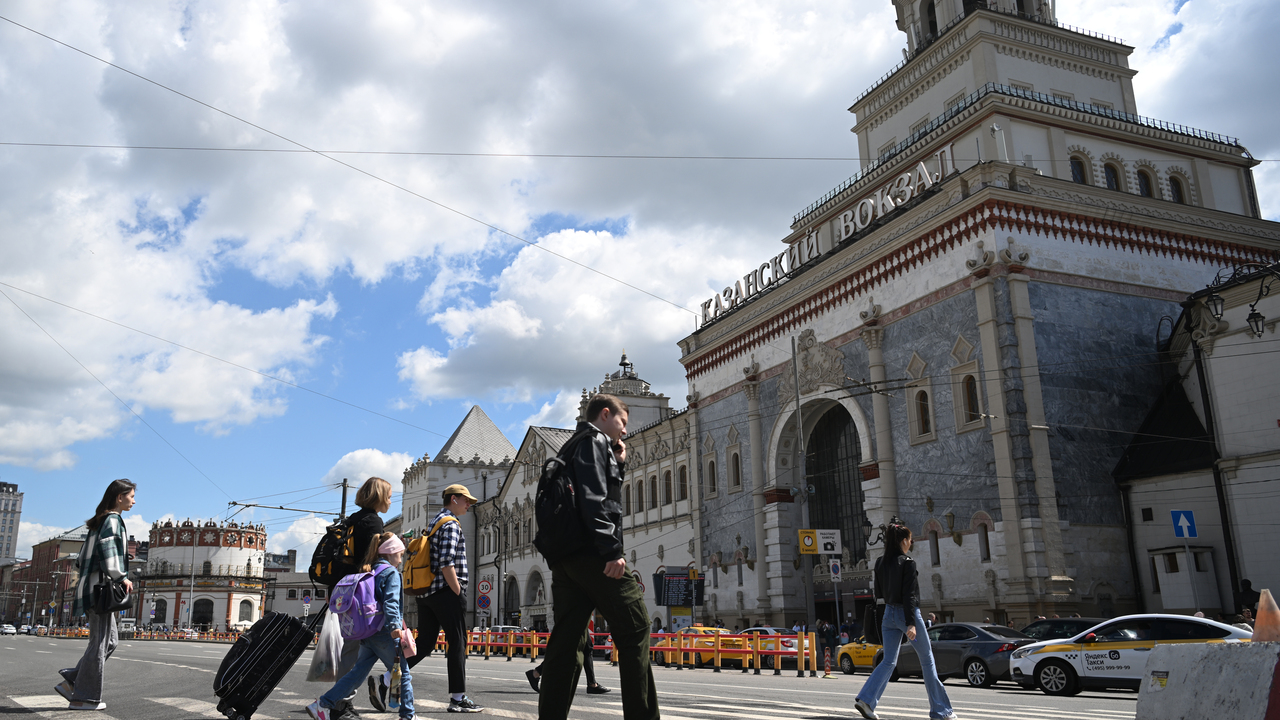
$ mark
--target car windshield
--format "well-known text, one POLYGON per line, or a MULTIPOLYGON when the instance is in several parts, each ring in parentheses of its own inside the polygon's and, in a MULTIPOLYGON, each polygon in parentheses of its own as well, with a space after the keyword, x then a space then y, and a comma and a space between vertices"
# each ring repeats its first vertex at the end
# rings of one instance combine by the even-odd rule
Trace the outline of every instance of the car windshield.
POLYGON ((1020 639, 1028 638, 1028 635, 1011 628, 992 625, 994 626, 984 626, 983 630, 998 637, 1020 639))

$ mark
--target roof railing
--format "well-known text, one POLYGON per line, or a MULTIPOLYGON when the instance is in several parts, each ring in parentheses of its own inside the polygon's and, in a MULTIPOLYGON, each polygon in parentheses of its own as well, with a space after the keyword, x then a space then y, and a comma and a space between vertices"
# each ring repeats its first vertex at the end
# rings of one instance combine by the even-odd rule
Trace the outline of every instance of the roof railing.
POLYGON ((949 108, 942 114, 879 156, 870 164, 827 193, 793 217, 793 226, 803 222, 829 202, 852 188, 887 162, 944 124, 988 95, 996 94, 1019 98, 1142 126, 1149 127, 1230 146, 1243 147, 1237 138, 1156 119, 1058 97, 1052 95, 995 83, 989 83, 949 108))

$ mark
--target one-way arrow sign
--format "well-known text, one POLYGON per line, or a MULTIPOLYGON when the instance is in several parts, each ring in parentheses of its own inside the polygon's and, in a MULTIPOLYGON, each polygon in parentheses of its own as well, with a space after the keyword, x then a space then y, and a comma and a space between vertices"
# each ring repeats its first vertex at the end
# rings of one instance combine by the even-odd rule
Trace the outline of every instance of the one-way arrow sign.
POLYGON ((1191 511, 1174 510, 1171 511, 1175 537, 1180 538, 1198 538, 1193 512, 1191 511))

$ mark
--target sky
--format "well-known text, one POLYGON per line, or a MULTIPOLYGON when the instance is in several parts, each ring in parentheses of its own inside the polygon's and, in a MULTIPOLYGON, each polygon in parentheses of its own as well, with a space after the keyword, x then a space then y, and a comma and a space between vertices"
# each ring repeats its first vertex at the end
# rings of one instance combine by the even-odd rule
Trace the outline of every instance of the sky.
MULTIPOLYGON (((110 479, 126 476, 140 485, 129 531, 142 538, 156 519, 228 518, 232 501, 281 505, 310 513, 242 508, 235 519, 266 523, 270 550, 307 556, 340 499, 337 483, 378 475, 398 485, 404 469, 423 454, 434 454, 475 403, 518 445, 528 424, 570 426, 581 394, 615 369, 624 348, 640 375, 682 408, 687 391, 676 342, 693 330, 698 304, 741 273, 742 263, 775 255, 795 213, 858 170, 851 101, 900 60, 905 42, 887 0, 745 0, 738 2, 286 2, 0 2, 0 425, 0 481, 17 483, 25 498, 17 553, 88 518, 110 479), (819 160, 635 159, 556 155, 823 158, 819 160)), ((1280 95, 1265 75, 1280 16, 1267 0, 1062 0, 1058 20, 1126 40, 1140 114, 1241 138, 1257 159, 1280 160, 1280 95)), ((1254 169, 1264 216, 1280 220, 1280 168, 1271 160, 1254 169)))

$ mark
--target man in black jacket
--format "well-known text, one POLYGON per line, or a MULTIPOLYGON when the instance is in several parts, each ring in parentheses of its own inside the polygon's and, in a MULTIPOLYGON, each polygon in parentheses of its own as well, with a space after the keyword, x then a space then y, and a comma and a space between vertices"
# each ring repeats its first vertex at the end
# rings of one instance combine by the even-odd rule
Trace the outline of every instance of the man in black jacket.
POLYGON ((614 395, 596 394, 587 406, 587 422, 580 423, 575 434, 591 431, 572 448, 570 465, 579 515, 585 532, 582 545, 550 565, 555 625, 549 639, 541 672, 539 720, 564 720, 568 715, 579 679, 587 636, 584 630, 594 609, 598 608, 608 622, 617 652, 624 720, 656 720, 660 717, 655 685, 650 666, 648 616, 639 584, 626 570, 622 537, 621 491, 627 451, 622 440, 627 428, 628 407, 614 395))

